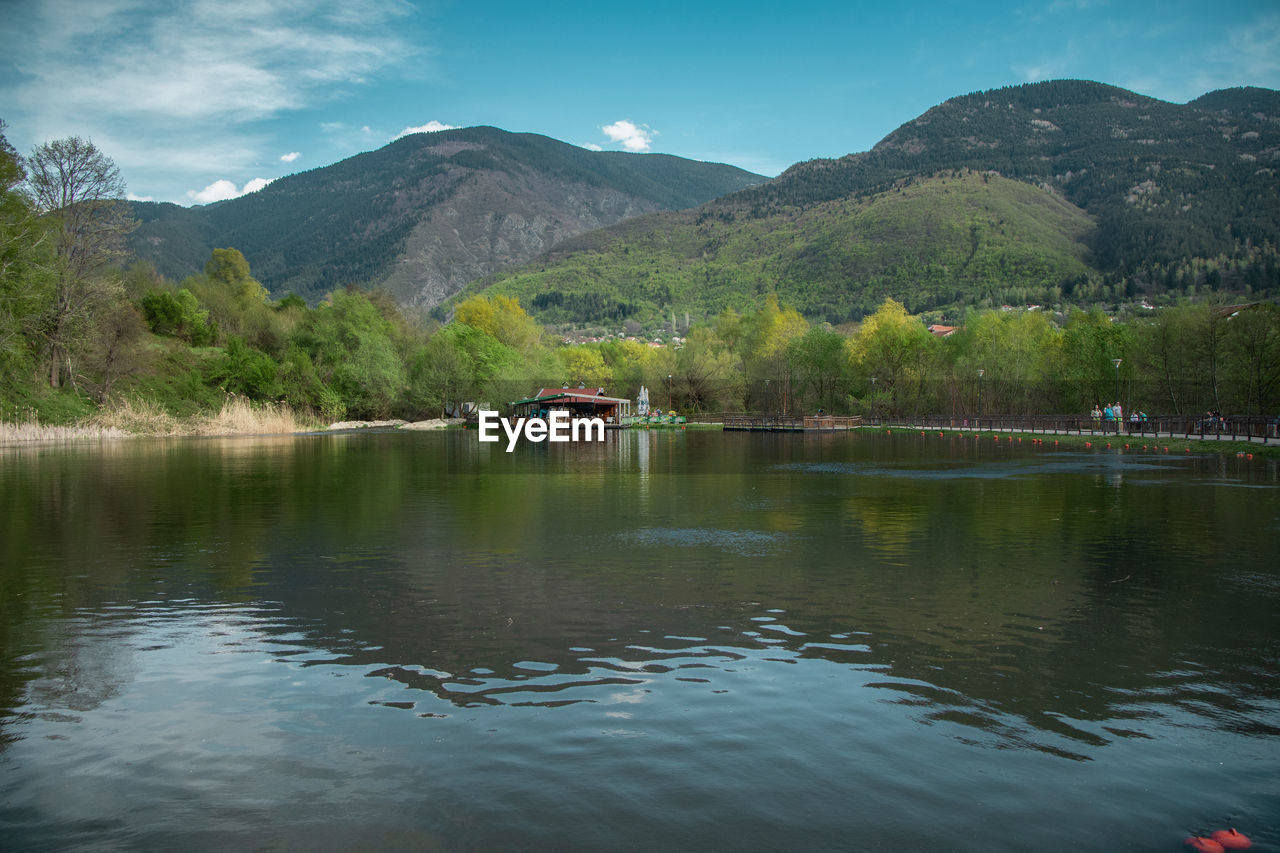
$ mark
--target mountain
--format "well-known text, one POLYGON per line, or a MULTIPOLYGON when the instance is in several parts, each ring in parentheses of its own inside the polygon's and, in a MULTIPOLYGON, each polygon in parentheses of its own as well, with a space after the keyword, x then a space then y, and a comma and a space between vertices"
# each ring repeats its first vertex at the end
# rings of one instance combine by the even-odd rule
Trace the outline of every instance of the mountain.
POLYGON ((333 165, 282 178, 255 193, 202 207, 184 208, 171 204, 133 203, 140 225, 131 238, 134 253, 175 279, 201 270, 214 247, 235 247, 244 253, 256 277, 277 297, 292 291, 311 301, 348 284, 386 288, 404 303, 432 306, 473 280, 535 257, 568 237, 653 211, 688 207, 764 181, 763 177, 726 165, 703 163, 666 155, 589 151, 539 135, 510 133, 489 126, 408 135, 376 151, 358 155, 333 165))
POLYGON ((975 302, 1046 301, 1091 275, 1085 238, 1094 230, 1093 219, 1055 193, 1018 181, 972 172, 911 181, 884 193, 820 202, 766 216, 747 216, 719 203, 676 213, 656 214, 570 239, 535 262, 472 285, 455 300, 483 288, 515 297, 544 323, 590 325, 634 318, 649 326, 677 311, 702 317, 728 307, 746 312, 770 292, 810 317, 838 323, 871 313, 887 297, 897 298, 913 311, 975 302))
POLYGON ((688 311, 704 315, 772 290, 810 316, 855 320, 889 294, 917 311, 1005 301, 1113 301, 1209 288, 1256 294, 1280 293, 1280 92, 1251 88, 1216 91, 1181 106, 1102 84, 1067 80, 1010 87, 953 98, 898 128, 867 152, 797 164, 774 180, 712 201, 694 211, 653 215, 566 242, 541 259, 482 283, 494 291, 516 293, 545 320, 583 323, 688 311))

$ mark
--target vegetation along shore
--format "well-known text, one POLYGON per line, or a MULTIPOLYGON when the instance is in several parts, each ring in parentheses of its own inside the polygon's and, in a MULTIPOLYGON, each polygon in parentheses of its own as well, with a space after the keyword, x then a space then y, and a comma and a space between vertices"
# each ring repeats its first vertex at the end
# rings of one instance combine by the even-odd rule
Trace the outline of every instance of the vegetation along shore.
MULTIPOLYGON (((542 387, 597 387, 634 400, 647 387, 653 406, 687 415, 728 412, 828 413, 884 417, 1085 414, 1118 401, 1126 413, 1266 419, 1280 415, 1280 182, 1269 163, 1280 157, 1280 96, 1267 89, 1232 89, 1174 106, 1100 84, 1059 81, 962 96, 940 105, 864 154, 799 164, 772 181, 671 158, 621 172, 558 142, 485 129, 407 140, 200 210, 130 202, 112 159, 85 138, 54 139, 22 157, 0 138, 0 436, 150 435, 300 432, 346 421, 442 422, 468 404, 500 409, 542 387), (578 223, 561 243, 540 241, 542 254, 490 258, 466 282, 441 279, 430 292, 401 286, 439 238, 424 231, 444 207, 410 229, 403 209, 398 231, 372 213, 390 209, 404 182, 454 180, 461 170, 495 182, 529 170, 567 182, 638 181, 651 193, 624 221, 578 223), (334 198, 368 202, 349 223, 360 245, 343 243, 334 198), (329 262, 288 241, 293 232, 326 236, 329 262), (296 278, 317 264, 325 267, 303 285, 296 278)), ((454 212, 482 208, 451 195, 454 212)))

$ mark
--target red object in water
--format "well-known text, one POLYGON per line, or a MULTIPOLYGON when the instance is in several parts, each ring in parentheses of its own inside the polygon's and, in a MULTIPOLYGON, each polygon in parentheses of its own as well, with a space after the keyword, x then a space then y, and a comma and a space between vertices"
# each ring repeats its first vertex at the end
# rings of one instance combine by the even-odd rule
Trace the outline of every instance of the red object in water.
POLYGON ((1233 828, 1228 830, 1219 830, 1212 833, 1211 839, 1216 842, 1225 849, 1241 850, 1250 848, 1252 844, 1251 840, 1243 834, 1233 828))
POLYGON ((1200 837, 1188 837, 1183 843, 1202 853, 1224 853, 1225 849, 1222 844, 1212 839, 1200 837))

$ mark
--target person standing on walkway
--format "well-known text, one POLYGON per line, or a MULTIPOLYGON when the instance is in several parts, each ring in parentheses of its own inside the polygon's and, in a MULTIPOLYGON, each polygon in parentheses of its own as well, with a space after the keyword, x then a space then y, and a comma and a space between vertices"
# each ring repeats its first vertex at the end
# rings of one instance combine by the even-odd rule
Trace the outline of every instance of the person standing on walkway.
POLYGON ((1097 431, 1099 429, 1102 416, 1102 412, 1098 403, 1095 401, 1091 414, 1093 426, 1093 431, 1097 431))
POLYGON ((1113 415, 1116 422, 1116 431, 1119 435, 1123 421, 1123 410, 1120 402, 1118 400, 1113 407, 1113 415))
POLYGON ((1103 433, 1110 431, 1111 423, 1114 418, 1114 412, 1112 407, 1109 403, 1103 410, 1103 433))

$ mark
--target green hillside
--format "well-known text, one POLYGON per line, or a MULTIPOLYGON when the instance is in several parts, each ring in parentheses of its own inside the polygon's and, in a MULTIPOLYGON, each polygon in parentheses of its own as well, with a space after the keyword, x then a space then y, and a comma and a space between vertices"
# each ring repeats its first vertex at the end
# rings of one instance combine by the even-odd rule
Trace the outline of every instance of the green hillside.
POLYGON ((868 152, 797 164, 773 181, 724 196, 693 212, 651 216, 567 243, 527 267, 480 283, 517 296, 546 322, 592 323, 629 317, 645 320, 687 310, 701 314, 723 305, 751 306, 763 292, 774 292, 809 315, 835 321, 862 316, 889 295, 918 311, 1005 303, 1094 304, 1222 291, 1249 298, 1280 294, 1280 92, 1253 88, 1221 90, 1180 106, 1102 84, 1067 80, 1017 86, 953 98, 894 131, 868 152))
POLYGON ((545 323, 588 323, 632 317, 646 323, 674 310, 702 317, 730 306, 744 311, 758 304, 762 294, 773 292, 806 315, 838 322, 863 316, 891 295, 916 311, 982 301, 1053 301, 1062 285, 1088 276, 1086 240, 1094 228, 1090 218, 1055 192, 997 176, 967 173, 914 181, 873 196, 832 201, 760 218, 736 213, 722 206, 642 218, 571 240, 536 263, 473 286, 516 297, 545 323))
POLYGON ((738 168, 661 155, 594 152, 534 134, 516 134, 486 126, 406 136, 384 147, 325 167, 282 178, 252 194, 202 207, 183 208, 170 204, 134 203, 134 214, 142 224, 131 237, 132 251, 175 280, 200 270, 213 248, 232 246, 243 252, 261 281, 277 296, 291 291, 313 300, 343 285, 389 286, 402 301, 432 304, 473 278, 533 257, 565 237, 651 211, 689 207, 765 180, 738 168), (454 266, 468 271, 465 279, 450 278, 454 266))
POLYGON ((1052 186, 1099 221, 1090 242, 1096 269, 1120 277, 1135 277, 1138 289, 1161 289, 1169 283, 1152 279, 1179 276, 1193 259, 1222 259, 1240 281, 1225 283, 1232 288, 1275 286, 1276 248, 1280 238, 1280 93, 1262 89, 1232 89, 1208 94, 1186 105, 1171 104, 1100 83, 1066 80, 1016 86, 953 98, 898 128, 868 152, 796 165, 774 181, 721 200, 759 216, 856 194, 882 191, 900 179, 957 169, 997 172, 1005 177, 1052 186))

